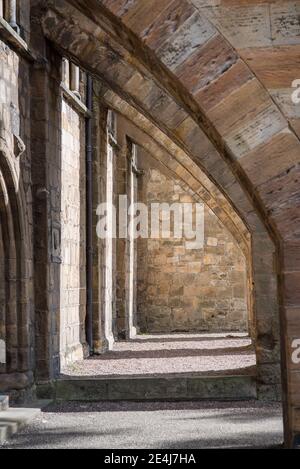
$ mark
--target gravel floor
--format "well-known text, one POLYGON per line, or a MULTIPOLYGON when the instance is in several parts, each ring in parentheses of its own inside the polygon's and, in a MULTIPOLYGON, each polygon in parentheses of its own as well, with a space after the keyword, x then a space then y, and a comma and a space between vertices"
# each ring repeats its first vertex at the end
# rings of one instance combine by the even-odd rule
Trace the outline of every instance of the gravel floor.
POLYGON ((64 376, 91 376, 98 377, 103 376, 146 375, 153 375, 183 373, 202 373, 206 375, 229 374, 254 374, 256 362, 255 352, 250 339, 245 335, 231 334, 227 335, 221 334, 196 334, 192 335, 174 334, 175 335, 139 336, 133 341, 115 343, 114 350, 103 355, 74 363, 61 371, 64 376))
POLYGON ((146 403, 122 402, 120 403, 66 403, 49 407, 30 425, 8 442, 3 448, 47 449, 65 448, 92 449, 136 449, 140 448, 171 449, 231 448, 258 448, 278 446, 283 442, 281 405, 254 402, 232 403, 205 403, 201 402, 179 403, 146 403))

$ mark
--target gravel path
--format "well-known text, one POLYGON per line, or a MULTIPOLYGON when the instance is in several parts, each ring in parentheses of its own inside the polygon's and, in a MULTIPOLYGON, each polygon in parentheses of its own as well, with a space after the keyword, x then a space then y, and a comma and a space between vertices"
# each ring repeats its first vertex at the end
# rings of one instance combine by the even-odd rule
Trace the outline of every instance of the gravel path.
POLYGON ((145 403, 123 402, 121 403, 66 403, 59 405, 52 405, 29 426, 7 443, 3 448, 52 449, 70 449, 74 448, 83 449, 132 449, 143 448, 180 449, 213 448, 260 448, 280 445, 283 441, 282 430, 282 417, 280 405, 254 402, 232 403, 205 403, 201 402, 181 403, 145 403))
POLYGON ((255 352, 250 339, 245 335, 231 334, 227 336, 223 334, 196 334, 192 335, 174 334, 175 335, 139 336, 134 341, 120 342, 116 343, 113 350, 101 356, 90 358, 86 360, 77 362, 63 369, 62 374, 66 376, 89 376, 100 377, 134 375, 153 375, 183 373, 202 373, 206 375, 231 374, 254 374, 256 362, 255 352))

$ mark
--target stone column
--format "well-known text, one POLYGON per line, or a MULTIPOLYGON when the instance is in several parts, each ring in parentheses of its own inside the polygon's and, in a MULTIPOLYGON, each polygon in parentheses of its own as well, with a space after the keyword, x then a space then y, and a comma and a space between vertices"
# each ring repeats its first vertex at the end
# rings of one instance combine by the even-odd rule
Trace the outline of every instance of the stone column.
POLYGON ((70 87, 71 91, 77 95, 80 99, 80 68, 74 64, 72 63, 71 62, 70 69, 70 87))
POLYGON ((99 91, 100 85, 96 80, 93 87, 95 87, 93 121, 93 210, 94 218, 93 222, 95 235, 93 237, 94 252, 93 269, 93 346, 94 354, 101 354, 108 350, 108 342, 105 335, 105 277, 106 273, 105 264, 105 239, 100 239, 96 234, 96 228, 100 218, 96 214, 98 205, 106 201, 106 173, 107 151, 107 109, 102 105, 100 105, 98 97, 96 96, 99 91))
POLYGON ((61 228, 61 149, 60 145, 61 127, 61 93, 59 85, 61 78, 61 56, 52 51, 51 55, 41 55, 44 49, 43 38, 37 27, 33 32, 35 39, 35 43, 40 45, 41 56, 46 59, 32 69, 31 78, 31 107, 32 111, 31 120, 31 138, 33 143, 31 151, 31 167, 33 202, 34 236, 34 254, 35 323, 36 327, 35 342, 35 376, 37 381, 46 385, 50 381, 59 375, 60 367, 60 351, 59 344, 60 316, 61 228))
POLYGON ((63 58, 62 65, 62 80, 66 87, 69 88, 70 88, 70 63, 68 59, 67 58, 63 58))
POLYGON ((4 4, 3 0, 0 0, 0 17, 3 17, 4 13, 4 7, 3 2, 4 4))
POLYGON ((15 0, 8 0, 5 4, 5 18, 6 20, 15 31, 19 33, 20 31, 19 27, 17 23, 17 1, 15 0))

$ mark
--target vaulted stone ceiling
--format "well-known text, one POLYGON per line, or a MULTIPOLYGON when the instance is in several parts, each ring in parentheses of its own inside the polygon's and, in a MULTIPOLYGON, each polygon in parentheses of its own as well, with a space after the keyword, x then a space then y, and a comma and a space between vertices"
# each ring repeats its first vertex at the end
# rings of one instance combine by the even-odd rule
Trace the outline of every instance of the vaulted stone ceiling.
MULTIPOLYGON (((175 144, 167 136, 135 109, 110 90, 102 89, 100 98, 107 106, 121 114, 134 124, 136 128, 140 129, 140 138, 138 143, 163 164, 176 174, 181 179, 211 208, 229 230, 240 245, 245 255, 249 256, 251 247, 251 239, 250 234, 246 226, 231 206, 226 198, 194 162, 190 159, 188 155, 175 144)), ((260 221, 256 220, 258 226, 260 221)))
POLYGON ((80 57, 89 70, 97 74, 119 94, 138 108, 187 151, 218 184, 236 206, 237 194, 241 197, 238 184, 234 185, 232 172, 242 180, 256 204, 263 212, 271 215, 269 219, 272 225, 283 237, 291 238, 299 232, 298 221, 293 205, 297 192, 294 183, 297 172, 294 166, 299 160, 299 140, 290 129, 287 121, 260 82, 231 45, 199 11, 196 7, 182 0, 178 2, 170 1, 151 2, 152 8, 149 13, 149 1, 79 1, 46 2, 52 9, 47 11, 44 22, 44 28, 46 35, 75 57, 80 57), (286 194, 286 186, 294 192, 293 201, 286 194), (220 154, 231 165, 231 172, 220 158, 220 154), (290 150, 287 158, 286 147, 290 150), (271 154, 273 163, 269 165, 271 154), (287 229, 287 219, 291 220, 287 229), (121 19, 119 24, 115 16, 121 19))
POLYGON ((275 0, 264 0, 244 1, 240 0, 220 1, 212 1, 192 0, 193 4, 198 7, 201 14, 205 15, 234 47, 267 89, 291 124, 296 133, 300 136, 300 107, 293 104, 291 98, 291 86, 293 81, 300 78, 299 70, 300 56, 300 28, 299 23, 300 3, 294 0, 279 1, 275 0))

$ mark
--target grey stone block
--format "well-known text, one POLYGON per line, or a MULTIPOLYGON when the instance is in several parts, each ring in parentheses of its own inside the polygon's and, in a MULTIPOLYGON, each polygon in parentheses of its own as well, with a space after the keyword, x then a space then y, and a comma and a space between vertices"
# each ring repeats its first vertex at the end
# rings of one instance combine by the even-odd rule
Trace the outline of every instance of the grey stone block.
POLYGON ((159 377, 154 376, 144 377, 110 378, 88 379, 61 379, 56 382, 55 389, 55 399, 69 401, 103 401, 108 400, 112 401, 127 400, 147 401, 152 400, 204 400, 208 399, 221 400, 233 400, 256 399, 256 383, 254 377, 244 376, 227 376, 209 377, 193 375, 174 375, 159 377))
POLYGON ((39 414, 40 410, 39 408, 10 408, 7 410, 0 412, 0 444, 2 444, 6 441, 13 435, 26 425, 32 420, 39 414))

